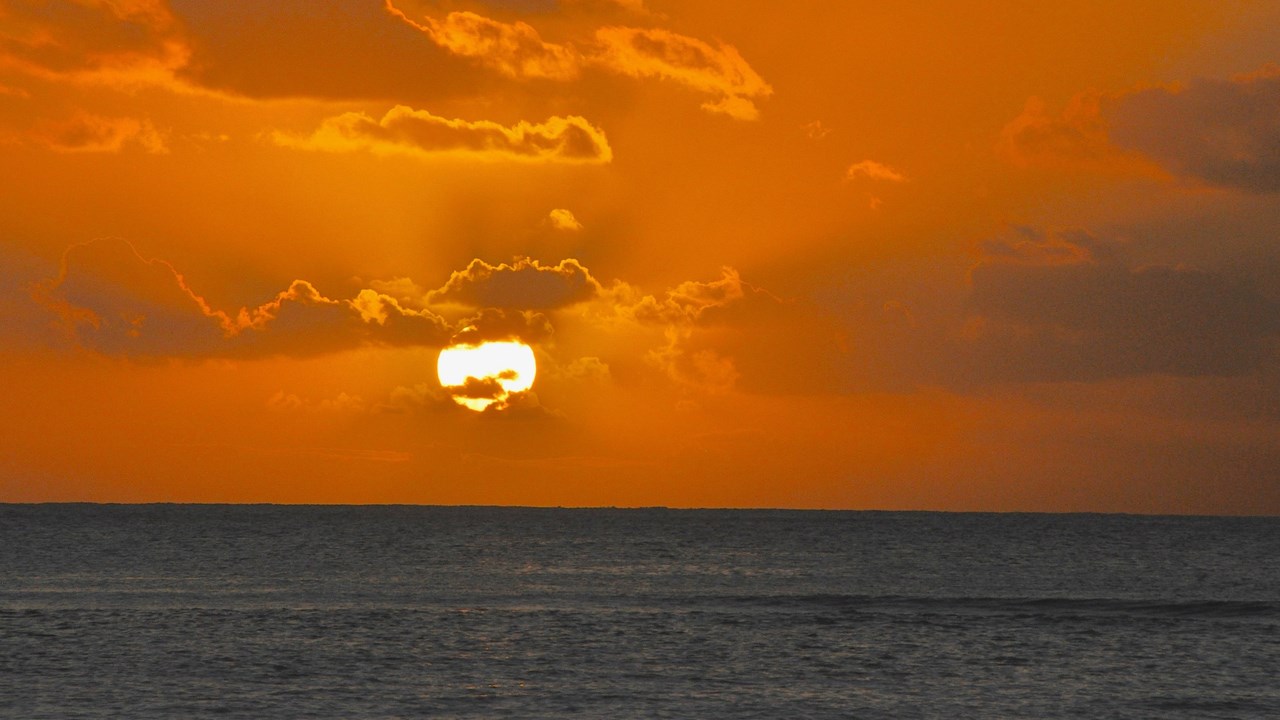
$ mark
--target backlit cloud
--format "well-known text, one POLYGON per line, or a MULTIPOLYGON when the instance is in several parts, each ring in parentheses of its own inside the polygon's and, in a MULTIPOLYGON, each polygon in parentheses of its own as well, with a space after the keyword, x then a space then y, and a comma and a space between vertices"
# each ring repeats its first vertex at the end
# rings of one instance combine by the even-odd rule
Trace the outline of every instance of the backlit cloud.
POLYGON ((638 298, 627 308, 628 312, 638 320, 671 323, 691 323, 700 319, 704 313, 711 309, 724 307, 745 297, 744 284, 737 270, 727 267, 722 269, 722 277, 712 281, 686 281, 668 290, 661 296, 648 295, 638 298))
MULTIPOLYGON (((101 354, 140 358, 252 358, 268 356, 311 357, 365 346, 426 347, 518 340, 537 347, 553 348, 557 319, 569 314, 625 340, 648 366, 683 389, 722 394, 735 388, 743 374, 741 362, 754 369, 782 343, 794 353, 787 361, 803 369, 812 325, 775 297, 743 281, 737 271, 726 267, 718 280, 682 282, 659 294, 646 294, 623 280, 606 287, 575 259, 547 265, 527 258, 495 265, 477 259, 453 274, 439 290, 416 296, 419 285, 404 278, 360 290, 350 299, 331 298, 307 280, 297 280, 265 302, 232 310, 218 309, 191 287, 181 273, 164 260, 143 258, 128 242, 107 239, 72 246, 65 254, 60 275, 35 286, 37 301, 56 318, 72 343, 101 354)), ((561 380, 605 382, 612 376, 607 358, 591 355, 564 362, 558 376, 561 380)), ((535 397, 517 402, 532 409, 535 397)), ((760 379, 751 376, 749 385, 758 388, 760 379)), ((286 393, 278 403, 291 404, 286 393)))
MULTIPOLYGON (((617 26, 600 27, 578 46, 545 42, 536 29, 524 22, 505 23, 470 12, 451 12, 441 21, 428 16, 412 17, 390 0, 385 0, 386 11, 424 33, 431 41, 459 57, 466 57, 509 78, 569 81, 577 79, 586 67, 596 67, 633 78, 655 78, 675 82, 715 98, 702 104, 702 109, 743 120, 754 120, 760 116, 755 102, 772 94, 772 87, 745 61, 734 46, 720 42, 714 44, 664 29, 617 26)), ((627 3, 633 10, 644 10, 639 3, 627 3)))
POLYGON ((469 306, 527 309, 549 309, 563 307, 595 298, 602 290, 600 283, 575 259, 566 259, 554 265, 546 265, 529 258, 521 258, 512 262, 493 265, 479 259, 473 260, 465 269, 453 272, 445 286, 428 294, 427 300, 431 303, 451 303, 469 306))
POLYGON ((353 300, 336 300, 324 296, 311 283, 299 279, 265 303, 231 312, 216 309, 187 285, 182 275, 166 261, 141 257, 129 243, 117 240, 98 240, 73 246, 65 253, 60 275, 36 287, 36 297, 60 318, 65 331, 80 345, 105 354, 142 357, 222 357, 274 355, 310 356, 366 345, 442 346, 453 332, 444 320, 430 311, 401 308, 394 299, 366 289, 353 300))
POLYGON ((347 113, 326 119, 312 135, 302 137, 277 132, 272 137, 277 144, 297 149, 331 152, 365 151, 383 155, 401 155, 423 158, 454 156, 496 161, 509 160, 534 162, 607 163, 612 159, 612 152, 603 132, 579 116, 553 117, 541 123, 520 122, 512 127, 489 121, 451 120, 404 106, 395 106, 378 121, 362 112, 347 113))
POLYGON ((524 22, 504 23, 470 12, 451 12, 441 21, 427 16, 418 21, 411 18, 395 6, 390 0, 386 0, 385 6, 388 12, 426 34, 436 44, 454 54, 476 60, 486 67, 512 78, 542 78, 556 80, 571 80, 579 75, 582 60, 572 48, 543 41, 536 29, 524 22))
POLYGON ((451 340, 451 344, 478 344, 482 342, 516 340, 532 345, 545 341, 553 335, 554 329, 549 318, 542 313, 529 310, 516 310, 497 308, 485 308, 475 315, 466 318, 457 323, 460 329, 451 340))
POLYGON ((606 27, 597 30, 595 38, 603 50, 597 60, 614 71, 635 77, 655 77, 677 82, 699 91, 717 96, 716 100, 705 103, 701 106, 708 111, 722 113, 738 119, 751 120, 758 118, 759 113, 753 101, 772 95, 772 88, 749 65, 732 45, 720 43, 712 45, 704 41, 665 30, 622 27, 606 27))

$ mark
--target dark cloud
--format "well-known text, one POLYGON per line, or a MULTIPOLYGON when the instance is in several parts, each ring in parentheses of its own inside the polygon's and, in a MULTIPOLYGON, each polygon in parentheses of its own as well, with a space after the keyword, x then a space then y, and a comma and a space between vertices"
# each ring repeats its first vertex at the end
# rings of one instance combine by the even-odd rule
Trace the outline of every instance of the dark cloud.
POLYGON ((470 411, 466 410, 454 400, 448 389, 441 387, 438 383, 426 382, 408 386, 398 386, 391 391, 385 401, 375 404, 372 410, 382 413, 407 413, 424 412, 428 413, 449 412, 465 413, 470 411))
POLYGON ((495 376, 485 378, 467 377, 462 385, 452 386, 445 388, 452 396, 470 399, 498 400, 506 397, 508 393, 499 382, 500 378, 495 376))
POLYGON ((1019 166, 1040 165, 1081 167, 1099 169, 1115 166, 1117 151, 1108 141, 1106 125, 1100 113, 1100 97, 1097 93, 1087 92, 1076 95, 1060 113, 1051 112, 1042 99, 1033 96, 1026 103, 1022 112, 1001 130, 998 147, 1008 160, 1019 166))
POLYGON ((687 390, 716 394, 736 389, 748 392, 801 394, 839 392, 848 388, 848 359, 841 345, 842 328, 810 301, 780 298, 746 281, 734 268, 723 268, 720 279, 682 282, 660 295, 639 295, 632 287, 619 284, 608 290, 621 313, 643 324, 661 326, 665 343, 646 354, 647 363, 687 390))
POLYGON ((227 327, 232 321, 229 316, 213 312, 184 285, 179 274, 165 262, 141 257, 127 242, 107 238, 76 245, 65 251, 60 276, 37 287, 37 297, 59 316, 67 332, 81 345, 106 354, 152 356, 217 354, 224 345, 227 327))
POLYGON ((852 388, 851 359, 844 345, 846 333, 837 321, 808 300, 779 298, 764 290, 747 285, 742 296, 723 303, 707 306, 685 332, 675 334, 676 341, 669 346, 678 352, 668 367, 670 372, 684 378, 703 378, 705 388, 735 387, 746 392, 774 394, 819 394, 847 392, 852 388))
POLYGON ((1213 185, 1238 188, 1255 192, 1280 192, 1280 68, 1273 67, 1259 73, 1230 80, 1202 79, 1192 81, 1182 88, 1153 88, 1123 95, 1106 105, 1103 110, 1110 127, 1109 137, 1116 146, 1145 153, 1179 175, 1191 176, 1213 185))
POLYGON ((163 0, 52 0, 48 2, 6 3, 3 11, 4 23, 0 25, 0 67, 45 81, 91 83, 130 88, 146 85, 177 85, 173 73, 187 62, 190 52, 182 27, 163 0))
POLYGON ((1074 97, 1060 113, 1051 112, 1039 98, 1030 98, 1021 114, 1003 128, 998 146, 1014 164, 1084 169, 1129 174, 1161 174, 1165 172, 1211 185, 1262 193, 1280 192, 1280 68, 1270 66, 1258 72, 1228 80, 1200 78, 1178 87, 1156 87, 1110 94, 1083 92, 1074 97))
POLYGON ((477 314, 458 322, 460 329, 449 344, 476 344, 488 341, 501 341, 518 340, 528 344, 540 343, 550 338, 554 332, 551 322, 544 314, 533 311, 521 311, 498 308, 485 308, 477 314))
POLYGON ((54 347, 65 345, 65 338, 57 329, 57 322, 33 296, 33 290, 54 272, 50 264, 10 244, 0 241, 0 346, 7 350, 30 347, 54 347))
POLYGON ((300 97, 428 102, 489 92, 498 84, 492 74, 472 66, 433 44, 423 43, 418 32, 402 24, 390 21, 381 3, 340 0, 274 0, 268 3, 211 3, 198 0, 173 0, 174 11, 189 24, 193 56, 181 72, 191 82, 254 98, 300 97))
POLYGON ((119 152, 129 148, 135 148, 153 154, 168 153, 168 148, 162 133, 148 120, 128 117, 104 117, 81 113, 61 122, 47 123, 35 129, 31 134, 33 140, 55 151, 78 153, 119 152))
POLYGON ((430 293, 427 299, 434 303, 453 303, 475 307, 487 307, 546 310, 564 307, 596 298, 602 292, 601 284, 575 259, 566 259, 555 265, 544 265, 533 259, 521 258, 510 264, 503 263, 495 266, 478 259, 473 260, 466 269, 454 272, 444 286, 430 293))
POLYGON ((1059 237, 1044 237, 1044 262, 1029 262, 1026 248, 990 257, 972 270, 971 308, 976 314, 968 328, 978 377, 1019 380, 1087 380, 1157 373, 1187 376, 1242 374, 1253 370, 1275 353, 1271 344, 1280 329, 1280 307, 1250 287, 1220 275, 1185 267, 1133 266, 1078 246, 1069 254, 1062 249, 1073 244, 1059 237))
POLYGON ((393 298, 365 289, 353 300, 327 299, 308 281, 297 280, 270 301, 232 313, 215 309, 191 289, 173 266, 161 260, 142 258, 129 243, 119 240, 98 240, 74 246, 65 253, 59 277, 37 285, 36 294, 47 310, 52 310, 75 341, 85 347, 105 354, 140 357, 247 357, 267 355, 307 356, 333 352, 368 344, 442 346, 453 331, 445 321, 429 311, 405 309, 393 298))
POLYGON ((348 304, 358 312, 365 328, 372 330, 375 324, 377 329, 372 333, 378 343, 398 346, 421 345, 436 346, 451 331, 448 323, 441 317, 427 310, 403 307, 397 299, 370 289, 363 289, 348 304))
POLYGON ((563 413, 543 406, 535 392, 530 390, 518 392, 509 393, 499 397, 495 402, 482 410, 479 416, 483 419, 540 421, 565 419, 563 413))

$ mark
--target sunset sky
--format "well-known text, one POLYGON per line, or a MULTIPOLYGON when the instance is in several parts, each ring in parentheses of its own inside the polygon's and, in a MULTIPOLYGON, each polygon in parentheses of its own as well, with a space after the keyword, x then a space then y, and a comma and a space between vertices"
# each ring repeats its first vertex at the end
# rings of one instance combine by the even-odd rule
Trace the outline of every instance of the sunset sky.
POLYGON ((810 2, 675 0, 170 0, 0 0, 0 501, 430 503, 1280 514, 1280 64, 1280 5, 1274 2, 810 2), (441 348, 486 340, 526 342, 538 362, 535 384, 476 413, 436 378, 441 348))

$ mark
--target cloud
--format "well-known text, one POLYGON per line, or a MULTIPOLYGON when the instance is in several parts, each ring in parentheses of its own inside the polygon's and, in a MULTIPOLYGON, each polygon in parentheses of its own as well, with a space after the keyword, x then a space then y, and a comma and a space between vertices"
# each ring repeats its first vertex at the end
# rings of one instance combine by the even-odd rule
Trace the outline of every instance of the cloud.
POLYGON ((82 114, 62 123, 48 124, 32 133, 32 138, 37 142, 56 151, 74 153, 119 153, 129 147, 135 147, 148 153, 161 154, 169 151, 164 138, 149 120, 124 117, 104 117, 86 114, 82 114))
MULTIPOLYGON (((478 259, 456 273, 438 290, 421 295, 419 285, 403 277, 361 289, 347 300, 329 296, 307 280, 297 280, 265 302, 232 310, 215 309, 169 262, 141 257, 127 241, 99 239, 67 250, 59 276, 37 284, 37 295, 45 320, 25 326, 58 325, 72 344, 101 354, 134 358, 252 358, 268 356, 309 357, 366 346, 432 347, 515 339, 544 349, 549 376, 567 382, 604 382, 613 378, 616 359, 623 375, 653 370, 687 392, 718 394, 742 387, 752 391, 808 391, 838 375, 830 364, 834 332, 814 318, 810 307, 782 300, 744 281, 736 270, 726 267, 716 280, 682 282, 659 294, 646 294, 620 280, 605 288, 575 259, 548 265, 526 258, 494 266, 478 259), (553 345, 561 321, 577 332, 591 327, 600 337, 581 332, 553 345), (574 361, 560 361, 553 355, 556 345, 572 349, 574 361), (608 336, 603 347, 593 344, 608 336)), ((439 404, 441 393, 406 388, 382 402, 351 397, 332 400, 335 408, 403 412, 439 404)), ((533 395, 501 399, 511 412, 544 413, 533 395)), ((284 394, 273 400, 275 409, 312 408, 316 403, 284 394)), ((487 390, 477 386, 459 391, 475 398, 487 390)))
POLYGON ((382 155, 402 155, 419 158, 454 156, 494 161, 558 162, 569 163, 608 163, 612 158, 612 151, 603 132, 579 116, 552 117, 542 123, 520 122, 510 127, 489 121, 451 120, 404 106, 395 106, 378 121, 364 113, 352 112, 325 119, 311 135, 302 137, 279 132, 272 136, 277 144, 295 149, 332 152, 367 151, 382 155))
POLYGON ((803 393, 841 391, 849 385, 846 353, 841 347, 842 328, 810 302, 783 299, 744 280, 736 269, 725 266, 716 280, 681 282, 661 294, 642 294, 632 286, 617 282, 601 296, 609 302, 618 316, 644 328, 659 328, 661 343, 644 352, 645 363, 688 392, 721 394, 735 390, 769 393, 803 393))
POLYGON ((481 420, 504 420, 549 421, 563 420, 565 416, 562 412, 548 408, 542 405, 536 393, 531 390, 509 393, 497 398, 479 413, 481 420))
MULTIPOLYGON (((425 16, 415 21, 391 0, 384 0, 388 12, 425 34, 432 42, 458 56, 466 57, 509 78, 573 81, 589 66, 635 78, 655 78, 675 82, 716 98, 702 104, 702 109, 743 120, 756 120, 760 114, 754 102, 772 94, 772 87, 744 60, 734 46, 720 42, 710 43, 664 29, 617 26, 600 27, 581 47, 545 42, 535 28, 523 22, 505 23, 470 12, 450 12, 442 21, 425 16)), ((643 11, 642 3, 625 1, 617 4, 643 11)))
POLYGON ((611 372, 607 363, 595 356, 588 356, 578 358, 564 365, 553 366, 550 370, 551 374, 562 379, 575 380, 588 380, 598 382, 607 382, 611 377, 611 372))
POLYGON ((577 219, 572 212, 566 209, 557 208, 550 211, 547 220, 551 227, 557 230, 568 231, 579 231, 583 229, 583 225, 577 219))
POLYGON ((1229 79, 1198 79, 1181 86, 1144 88, 1115 93, 1084 92, 1074 96, 1061 113, 1053 114, 1039 98, 1029 99, 1022 113, 1003 128, 998 147, 1013 164, 1153 175, 1157 166, 1164 172, 1214 186, 1263 193, 1280 192, 1280 70, 1270 66, 1258 72, 1229 79))
POLYGON ((54 0, 40 3, 21 2, 5 4, 4 23, 0 27, 0 67, 24 76, 48 82, 100 85, 126 90, 155 86, 186 92, 198 92, 196 88, 177 78, 175 73, 187 64, 192 50, 181 25, 163 0, 54 0))
POLYGON ((439 316, 425 309, 405 308, 396 298, 378 292, 372 289, 363 289, 347 304, 357 312, 364 323, 362 327, 372 330, 376 323, 377 329, 373 332, 378 343, 396 345, 435 344, 449 329, 447 323, 439 316), (429 342, 422 342, 429 338, 429 342))
POLYGON ((519 258, 510 264, 502 263, 496 266, 476 258, 463 270, 453 272, 444 286, 428 294, 428 302, 458 304, 473 307, 489 307, 543 310, 563 307, 593 299, 603 291, 600 283, 575 259, 566 259, 555 265, 544 265, 530 258, 519 258))
POLYGON ((1195 80, 1180 88, 1151 88, 1123 95, 1106 109, 1111 141, 1118 147, 1143 153, 1178 175, 1192 177, 1211 185, 1262 193, 1280 192, 1280 69, 1273 66, 1256 73, 1228 80, 1208 79, 1195 80))
POLYGON ((989 240, 982 245, 984 258, 979 267, 990 264, 1044 266, 1069 265, 1092 262, 1100 244, 1097 239, 1085 232, 1078 231, 1042 233, 1032 228, 1017 228, 1012 237, 989 240))
POLYGON ((646 354, 646 361, 663 371, 670 379, 687 388, 712 394, 722 394, 730 391, 741 376, 732 358, 710 349, 691 350, 686 347, 693 332, 688 328, 670 328, 667 332, 667 344, 646 354))
POLYGON ((824 125, 820 119, 801 125, 801 129, 804 130, 807 137, 812 140, 822 140, 832 133, 832 129, 824 125))
POLYGON ((691 323, 700 319, 704 313, 710 309, 724 307, 745 297, 744 284, 738 271, 730 267, 724 267, 720 278, 712 281, 686 281, 665 292, 661 297, 650 295, 637 298, 628 304, 623 300, 626 311, 636 319, 642 321, 673 323, 691 323))
POLYGON ((508 394, 499 382, 500 378, 494 377, 483 378, 467 377, 461 385, 451 386, 445 388, 453 397, 474 400, 498 400, 504 398, 508 394))
POLYGON ((1114 165, 1117 160, 1117 150, 1108 142, 1106 125, 1100 113, 1101 96, 1097 93, 1089 92, 1075 95, 1060 114, 1054 115, 1042 99, 1034 97, 1028 99, 1020 115, 1009 122, 1001 131, 998 148, 1009 161, 1019 166, 1070 166, 1099 168, 1114 165))
POLYGON ((386 400, 373 406, 374 411, 388 413, 441 412, 461 412, 462 408, 454 399, 448 390, 433 382, 425 382, 409 386, 398 386, 391 391, 386 400))
MULTIPOLYGON (((636 357, 680 387, 693 392, 724 393, 735 388, 744 375, 741 362, 754 369, 747 385, 762 388, 754 370, 761 368, 759 357, 779 355, 781 346, 801 355, 813 347, 800 339, 816 327, 804 317, 805 311, 745 282, 736 269, 725 267, 716 280, 680 282, 662 293, 647 294, 625 281, 614 281, 606 287, 575 259, 552 265, 522 257, 511 264, 492 265, 478 259, 453 274, 444 287, 428 294, 426 305, 439 308, 448 305, 482 308, 478 314, 457 323, 465 327, 452 342, 519 339, 530 344, 544 344, 552 335, 552 317, 581 322, 635 347, 636 357)), ((606 379, 612 375, 607 359, 591 355, 562 367, 554 373, 563 379, 606 379)), ((802 372, 814 365, 806 358, 793 356, 781 361, 802 372)), ((830 345, 823 336, 817 342, 830 345)))
POLYGON ((109 354, 168 355, 193 355, 214 354, 225 336, 225 326, 232 321, 226 314, 216 313, 187 287, 179 274, 164 261, 142 258, 127 242, 107 239, 74 245, 65 252, 59 276, 36 287, 37 297, 61 319, 64 329, 82 345, 109 354))
POLYGON ((507 419, 539 420, 544 419, 563 419, 563 414, 543 407, 533 391, 506 392, 495 378, 473 378, 467 378, 463 385, 443 387, 433 382, 419 383, 412 386, 396 386, 384 401, 369 407, 376 413, 452 413, 459 418, 478 418, 482 420, 507 419), (467 404, 473 405, 474 409, 465 409, 467 404))
POLYGON ((205 299, 192 290, 177 269, 163 260, 143 258, 127 241, 108 239, 74 245, 64 254, 60 276, 37 285, 36 292, 41 303, 59 317, 63 328, 79 345, 105 354, 138 357, 248 357, 268 355, 308 356, 349 349, 363 345, 442 346, 453 333, 447 322, 430 311, 402 308, 395 299, 366 289, 351 301, 326 298, 309 281, 297 280, 266 303, 229 312, 212 308, 205 299))
POLYGON ((380 293, 394 298, 403 305, 420 306, 428 291, 409 277, 393 277, 392 279, 386 280, 373 279, 368 282, 370 288, 380 293))
POLYGON ((65 337, 58 332, 57 323, 33 298, 32 288, 49 277, 54 270, 47 262, 7 242, 0 241, 0 346, 11 352, 21 348, 49 348, 67 345, 65 337))
POLYGON ((499 76, 422 40, 421 33, 389 17, 381 2, 352 2, 348 0, 272 0, 268 3, 230 2, 181 4, 193 54, 177 75, 203 88, 218 88, 239 98, 359 100, 384 103, 392 101, 419 106, 484 95, 502 82, 499 76))
POLYGON ((972 270, 970 306, 975 314, 967 331, 977 355, 979 376, 1024 380, 1087 380, 1157 373, 1186 376, 1235 375, 1253 370, 1274 353, 1272 343, 1280 329, 1280 307, 1250 287, 1216 274, 1188 267, 1128 266, 1114 253, 1101 248, 1099 239, 1079 232, 1074 237, 1025 231, 1008 248, 990 254, 972 270))
POLYGON ((342 392, 331 398, 326 398, 316 401, 305 399, 293 393, 286 393, 281 389, 268 398, 265 406, 270 410, 276 412, 287 412, 304 411, 314 413, 364 413, 370 411, 370 405, 361 396, 342 392))
POLYGON ((859 178, 900 183, 907 181, 907 177, 900 172, 884 164, 871 160, 864 160, 848 166, 845 177, 846 180, 854 180, 859 178))
POLYGON ((451 12, 441 21, 425 16, 420 23, 412 19, 393 4, 390 0, 386 0, 385 7, 388 12, 426 34, 434 43, 456 55, 474 59, 487 67, 511 78, 541 78, 555 80, 574 80, 580 73, 581 59, 571 47, 544 42, 533 27, 523 22, 505 23, 470 12, 451 12))
POLYGON ((767 97, 772 94, 772 88, 747 63, 732 45, 718 43, 714 46, 704 41, 662 29, 646 29, 614 26, 597 29, 595 39, 602 49, 596 60, 613 71, 638 78, 656 77, 677 82, 696 90, 718 96, 717 100, 701 105, 708 111, 727 114, 737 119, 754 120, 760 115, 752 100, 767 97))
POLYGON ((638 15, 652 15, 651 11, 645 6, 644 0, 559 0, 560 5, 580 10, 621 10, 638 15))
POLYGON ((490 307, 482 310, 477 314, 458 322, 460 328, 449 344, 476 344, 488 341, 501 341, 518 340, 528 344, 535 344, 549 339, 555 332, 548 317, 540 312, 514 310, 490 307))

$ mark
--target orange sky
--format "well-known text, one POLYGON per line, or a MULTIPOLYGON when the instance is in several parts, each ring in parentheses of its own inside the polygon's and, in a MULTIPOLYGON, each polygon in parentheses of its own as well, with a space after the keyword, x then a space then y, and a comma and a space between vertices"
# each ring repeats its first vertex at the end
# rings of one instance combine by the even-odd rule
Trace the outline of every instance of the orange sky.
POLYGON ((1277 514, 1280 508, 1280 13, 1273 2, 733 2, 638 0, 282 0, 265 4, 189 0, 0 0, 0 501, 356 502, 714 506, 1277 514), (534 347, 539 373, 533 388, 479 414, 460 407, 435 377, 436 356, 468 326, 473 338, 520 339, 534 347))

